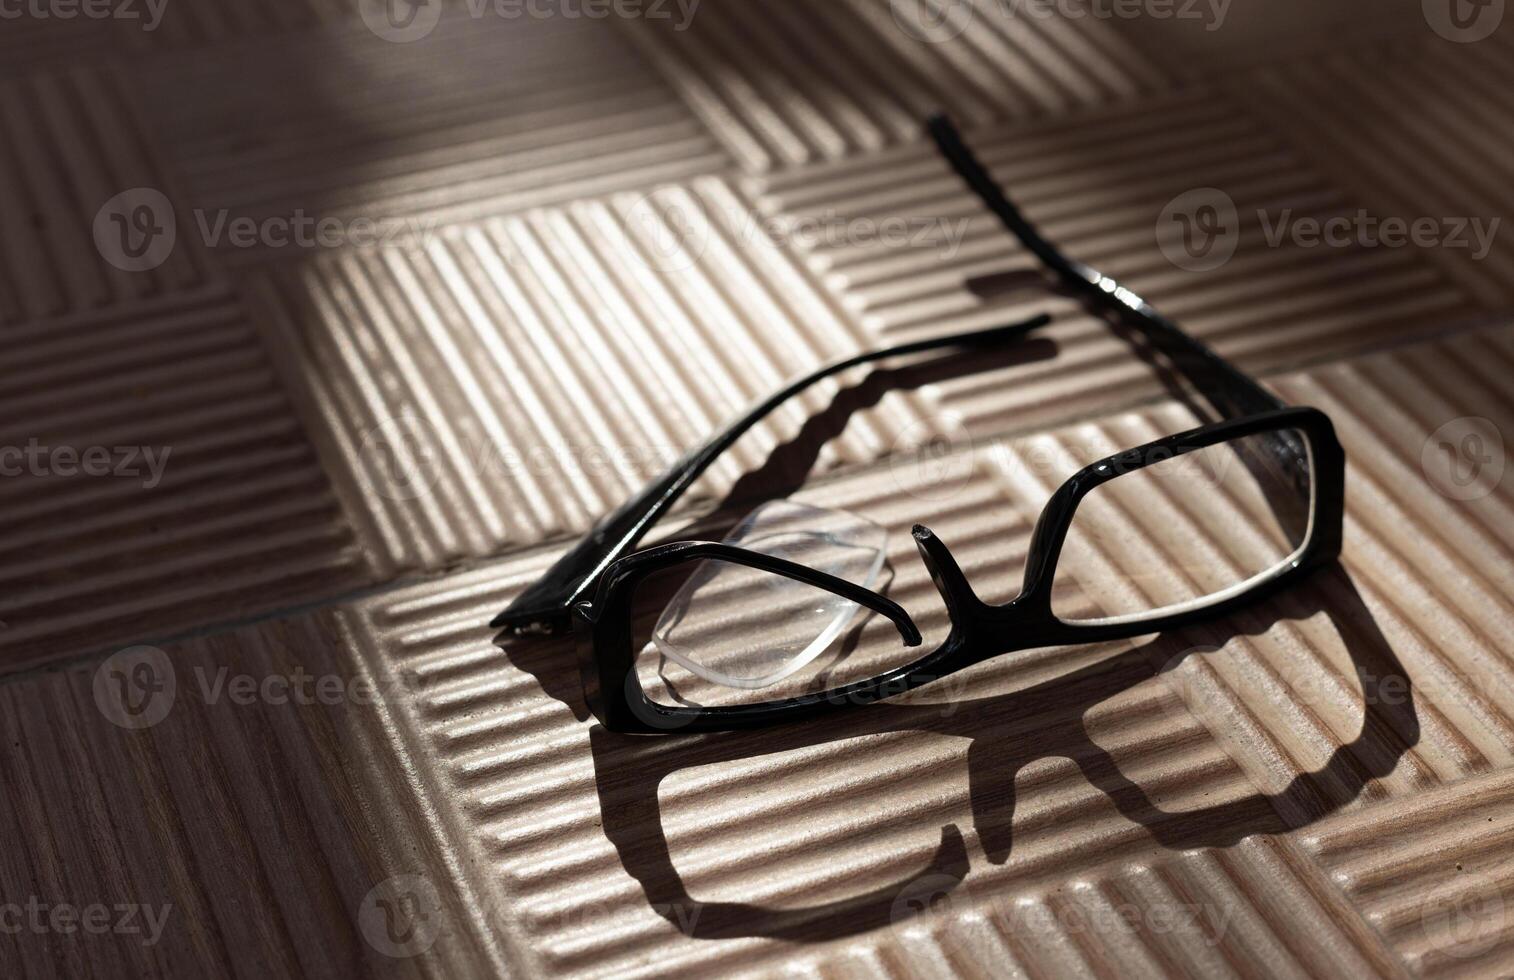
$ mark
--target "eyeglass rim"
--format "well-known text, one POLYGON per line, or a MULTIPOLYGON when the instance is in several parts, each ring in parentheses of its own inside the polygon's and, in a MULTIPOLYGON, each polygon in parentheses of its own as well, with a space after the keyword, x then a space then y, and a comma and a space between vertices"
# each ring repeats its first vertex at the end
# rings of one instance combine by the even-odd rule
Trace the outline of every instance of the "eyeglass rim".
MULTIPOLYGON (((878 701, 942 678, 984 660, 1024 649, 1128 638, 1192 625, 1252 604, 1339 557, 1344 513, 1345 456, 1328 416, 1313 407, 1290 407, 1190 429, 1111 455, 1086 466, 1063 483, 1044 506, 1033 530, 1021 593, 1006 603, 993 605, 980 600, 947 547, 928 527, 915 526, 916 544, 946 604, 952 628, 940 646, 911 663, 826 692, 738 706, 703 707, 662 705, 649 699, 635 670, 630 603, 637 583, 650 574, 696 558, 741 554, 742 563, 762 567, 782 560, 714 542, 681 542, 632 554, 613 562, 600 581, 593 600, 576 604, 573 619, 590 710, 610 730, 632 734, 724 731, 806 721, 840 708, 878 701), (1280 570, 1217 602, 1129 621, 1068 623, 1053 614, 1050 589, 1063 544, 1079 503, 1089 492, 1119 476, 1155 464, 1155 453, 1166 452, 1165 460, 1251 435, 1289 430, 1303 432, 1309 447, 1312 503, 1306 539, 1280 570)), ((836 579, 853 592, 869 592, 873 609, 891 601, 875 593, 836 579)), ((811 585, 832 577, 807 569, 811 585)), ((919 631, 906 612, 894 605, 917 637, 919 631)), ((906 636, 901 620, 889 616, 906 636)))

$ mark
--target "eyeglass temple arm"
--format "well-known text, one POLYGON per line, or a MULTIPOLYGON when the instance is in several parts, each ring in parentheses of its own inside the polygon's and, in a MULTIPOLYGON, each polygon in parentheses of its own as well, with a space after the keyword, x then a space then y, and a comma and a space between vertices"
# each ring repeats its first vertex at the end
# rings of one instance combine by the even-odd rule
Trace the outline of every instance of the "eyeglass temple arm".
POLYGON ((1050 323, 1050 317, 1041 315, 1018 323, 928 339, 860 353, 836 361, 785 385, 782 389, 751 407, 746 413, 686 455, 605 518, 492 621, 490 626, 516 633, 554 633, 567 626, 572 605, 583 598, 606 567, 627 553, 736 439, 789 398, 821 380, 870 362, 953 347, 991 347, 1012 342, 1050 323))
MULTIPOLYGON (((955 346, 989 346, 1011 341, 1050 322, 1041 316, 1022 323, 926 340, 868 352, 842 359, 796 380, 749 410, 746 414, 688 454, 605 518, 492 621, 491 626, 514 632, 555 632, 567 625, 568 611, 607 566, 629 551, 726 449, 779 404, 816 382, 865 363, 955 346)), ((953 168, 1020 242, 1058 276, 1073 293, 1140 330, 1227 418, 1280 409, 1284 404, 1240 370, 1168 320, 1138 296, 1092 268, 1068 258, 1043 238, 1005 195, 944 115, 931 118, 927 129, 953 168)))
MULTIPOLYGON (((1284 409, 1285 403, 1220 355, 1170 321, 1133 292, 1090 267, 1069 258, 1048 242, 1015 206, 962 139, 951 120, 938 114, 929 119, 927 129, 942 153, 965 182, 1026 249, 1057 274, 1068 290, 1094 307, 1137 329, 1181 372, 1226 420, 1284 409)), ((1289 432, 1273 433, 1269 446, 1280 463, 1306 493, 1309 482, 1307 447, 1289 432)))
POLYGON ((1281 409, 1285 404, 1249 376, 1162 315, 1132 291, 1086 265, 1070 259, 1049 243, 1015 206, 962 139, 960 133, 945 115, 935 115, 928 121, 927 130, 952 167, 1019 242, 1057 275, 1070 291, 1100 310, 1115 315, 1141 332, 1228 419, 1281 409))

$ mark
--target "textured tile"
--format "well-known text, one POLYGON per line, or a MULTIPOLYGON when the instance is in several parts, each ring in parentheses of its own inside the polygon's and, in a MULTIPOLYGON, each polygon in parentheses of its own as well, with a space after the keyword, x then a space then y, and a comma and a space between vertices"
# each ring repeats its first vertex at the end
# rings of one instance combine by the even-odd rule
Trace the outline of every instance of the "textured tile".
MULTIPOLYGON (((389 568, 436 568, 462 557, 527 546, 586 527, 722 422, 793 375, 865 346, 853 327, 815 290, 785 253, 757 231, 745 204, 726 182, 711 178, 642 195, 628 194, 451 229, 423 248, 334 255, 261 278, 255 288, 272 349, 283 353, 287 375, 352 513, 389 568)), ((891 395, 821 458, 820 466, 878 458, 919 420, 906 395, 891 395)), ((830 383, 744 440, 698 496, 726 491, 744 470, 756 468, 778 441, 796 438, 808 411, 817 412, 838 389, 830 383)))
POLYGON ((210 47, 220 43, 249 38, 267 40, 270 36, 317 28, 321 25, 354 20, 358 17, 358 4, 353 0, 296 0, 275 4, 245 4, 220 0, 204 0, 191 4, 179 4, 169 0, 159 28, 144 37, 139 47, 149 55, 177 48, 210 47))
POLYGON ((1148 863, 1134 864, 1095 876, 1076 876, 1055 888, 1010 899, 982 900, 981 889, 965 885, 937 899, 933 914, 907 924, 894 943, 815 966, 825 975, 850 975, 848 960, 901 976, 1244 976, 1297 977, 1394 975, 1394 961, 1365 925, 1319 889, 1319 874, 1286 843, 1254 836, 1227 850, 1195 851, 1148 863), (1289 894, 1288 902, 1271 901, 1275 894, 1289 894))
MULTIPOLYGON (((983 697, 978 705, 921 703, 748 737, 633 741, 588 731, 573 719, 577 680, 570 647, 560 641, 495 649, 481 619, 542 566, 542 560, 523 559, 365 603, 360 613, 374 670, 407 671, 419 695, 411 720, 457 806, 472 860, 502 889, 495 920, 524 923, 537 972, 587 974, 695 973, 778 962, 788 954, 779 938, 819 941, 876 930, 909 917, 909 902, 960 878, 971 862, 970 894, 998 902, 1040 894, 1076 874, 1094 875, 1161 852, 1156 836, 1198 844, 1281 826, 1237 768, 1159 683, 1146 653, 1102 649, 1025 654, 951 688, 956 698, 983 697), (1180 812, 1154 832, 1121 811, 1134 802, 1105 796, 1120 772, 1180 812), (1071 865, 1062 834, 1075 821, 1084 843, 1071 865)), ((937 504, 911 495, 891 478, 847 479, 805 499, 865 515, 890 527, 896 577, 889 594, 917 614, 924 632, 938 640, 945 622, 906 531, 911 520, 924 519, 953 545, 971 577, 1001 585, 1017 570, 1031 517, 1011 507, 993 487, 987 470, 937 504)), ((846 947, 861 953, 890 934, 882 933, 846 947)), ((1046 936, 1025 938, 1050 958, 1046 936)))
POLYGON ((1263 4, 1216 0, 1181 0, 1167 5, 1159 0, 1125 5, 1094 0, 1077 0, 1072 7, 1088 11, 1100 11, 1121 40, 1162 63, 1182 65, 1190 75, 1212 77, 1262 64, 1327 58, 1352 45, 1386 37, 1431 37, 1431 15, 1449 25, 1448 11, 1459 17, 1478 16, 1478 5, 1455 6, 1448 0, 1427 0, 1417 3, 1383 4, 1368 0, 1340 0, 1326 5, 1305 0, 1276 0, 1263 4))
MULTIPOLYGON (((1481 262, 1444 248, 1269 248, 1256 215, 1508 218, 1508 19, 1501 2, 1186 4, 1201 17, 1112 16, 1108 2, 714 0, 673 18, 501 17, 475 0, 428 0, 410 9, 441 20, 423 41, 390 44, 363 22, 385 1, 171 2, 157 31, 123 20, 0 19, 0 450, 137 448, 135 477, 96 477, 53 455, 47 472, 0 475, 0 831, 0 927, 14 903, 170 905, 161 942, 52 931, 0 935, 0 975, 295 975, 1496 976, 1510 971, 1509 761, 1514 749, 1514 501, 1504 469, 1514 348, 1510 328, 1468 329, 1469 318, 1510 307, 1508 229, 1481 262), (953 112, 1018 200, 1071 253, 1109 270, 1287 394, 1330 411, 1351 454, 1346 574, 1324 576, 1220 626, 1093 648, 1023 651, 834 723, 702 739, 617 739, 585 724, 573 649, 553 639, 494 646, 485 622, 595 516, 779 378, 866 346, 1052 310, 1057 324, 999 362, 905 369, 827 386, 747 439, 700 487, 684 516, 811 476, 800 498, 858 511, 890 528, 891 593, 938 639, 947 621, 907 533, 922 518, 943 536, 987 599, 1014 594, 1036 510, 1072 460, 1187 425, 1137 351, 1062 301, 966 281, 1028 266, 918 137, 923 114, 953 112), (189 632, 163 654, 178 685, 166 718, 139 732, 110 722, 112 684, 155 680, 99 655, 122 644, 189 632), (1190 272, 1163 207, 1205 186, 1228 193, 1241 220, 1233 258, 1190 272), (225 672, 264 681, 304 673, 375 684, 381 697, 312 704, 238 703, 211 686, 225 672), (206 246, 218 220, 339 221, 344 247, 206 246), (1500 36, 1472 44, 1436 43, 1434 22, 1451 15, 1505 18, 1500 36), (346 248, 360 218, 403 233, 389 248, 346 248), (154 486, 141 448, 171 451, 154 486)), ((1133 515, 1135 535, 1185 523, 1187 496, 1170 490, 1133 515)), ((729 616, 735 630, 767 626, 751 604, 729 616)))
POLYGON ((1308 852, 1327 869, 1332 880, 1362 912, 1415 975, 1431 977, 1496 976, 1506 971, 1514 941, 1514 879, 1506 855, 1514 814, 1514 774, 1503 770, 1355 814, 1336 818, 1312 828, 1303 841, 1308 852))
POLYGON ((396 875, 444 881, 402 770, 395 766, 381 712, 361 699, 376 696, 350 672, 340 651, 348 642, 331 616, 241 630, 144 654, 137 651, 0 683, 4 736, 0 743, 0 824, 12 840, 26 840, 0 860, 0 890, 7 903, 7 928, 0 940, 0 968, 9 976, 438 976, 477 975, 504 968, 489 940, 467 931, 458 893, 437 887, 406 945, 386 946, 380 907, 372 901, 396 875), (53 909, 105 905, 109 932, 45 928, 53 909), (40 904, 43 929, 10 910, 40 904), (280 692, 281 703, 245 694, 242 685, 280 692))
MULTIPOLYGON (((1290 143, 1222 95, 1195 91, 1073 121, 971 130, 967 135, 977 152, 1015 201, 1064 251, 1118 278, 1227 356, 1258 370, 1309 362, 1436 330, 1478 313, 1476 301, 1417 250, 1359 247, 1330 250, 1330 259, 1285 237, 1273 248, 1266 229, 1290 208, 1293 216, 1350 214, 1358 210, 1348 195, 1305 161, 1290 143), (1210 187, 1232 202, 1228 225, 1234 237, 1214 236, 1196 269, 1181 250, 1178 227, 1160 219, 1179 196, 1210 187)), ((939 386, 934 392, 941 411, 959 416, 974 435, 1035 428, 1106 406, 1151 396, 1162 390, 1137 350, 1099 322, 1033 285, 975 296, 969 281, 1025 273, 1037 266, 928 147, 896 149, 842 165, 810 168, 754 182, 753 194, 766 220, 790 231, 792 246, 862 324, 882 340, 896 341, 938 331, 990 325, 1045 310, 1059 321, 1046 335, 1060 348, 1056 357, 939 386)))
POLYGON ((937 30, 929 0, 847 0, 819 5, 793 0, 754 0, 737 4, 707 4, 685 25, 670 19, 628 22, 628 31, 744 168, 757 171, 845 158, 918 138, 923 117, 945 107, 972 122, 1047 116, 1131 98, 1173 86, 1173 76, 1158 62, 1141 56, 1100 18, 1005 17, 994 4, 957 5, 937 30))
MULTIPOLYGON (((155 59, 143 74, 144 101, 187 186, 184 205, 204 214, 205 226, 216 230, 218 221, 331 221, 331 237, 345 242, 364 234, 358 220, 377 225, 377 234, 413 242, 454 221, 718 170, 728 159, 673 93, 649 71, 619 34, 603 21, 481 18, 456 10, 422 40, 391 44, 359 24, 301 33, 271 52, 259 44, 235 45, 155 59)), ((224 258, 241 261, 307 254, 314 248, 256 238, 244 247, 225 232, 211 233, 224 258)))
POLYGON ((0 367, 0 450, 3 469, 0 547, 0 663, 6 669, 141 638, 169 636, 192 626, 234 620, 283 605, 347 591, 372 578, 370 567, 240 304, 233 297, 211 295, 107 315, 73 317, 5 331, 10 352, 0 367))
POLYGON ((23 16, 7 19, 4 34, 0 38, 0 76, 22 76, 31 72, 45 71, 69 60, 84 57, 103 57, 114 35, 110 24, 100 20, 61 20, 54 17, 23 16))
POLYGON ((1424 254, 1491 308, 1507 310, 1514 305, 1514 189, 1514 140, 1503 120, 1514 70, 1514 32, 1506 31, 1477 43, 1459 44, 1416 38, 1362 47, 1324 57, 1263 68, 1234 80, 1248 98, 1320 165, 1357 188, 1357 197, 1377 214, 1406 222, 1454 220, 1464 226, 1461 232, 1442 226, 1443 246, 1424 249, 1424 254), (1465 224, 1477 218, 1490 233, 1485 244, 1465 224), (1394 65, 1387 74, 1370 70, 1381 63, 1394 65))
POLYGON ((165 298, 168 294, 203 289, 213 279, 190 233, 188 216, 171 208, 132 201, 122 210, 106 209, 120 194, 147 187, 173 198, 173 184, 128 87, 116 69, 81 69, 0 82, 0 277, 0 326, 165 298), (169 247, 158 263, 141 271, 127 271, 108 259, 102 247, 125 262, 126 255, 115 242, 145 249, 148 261, 158 258, 151 250, 158 241, 169 247), (144 228, 163 229, 147 237, 110 223, 112 213, 126 219, 146 217, 144 228), (172 230, 177 238, 161 237, 172 230))

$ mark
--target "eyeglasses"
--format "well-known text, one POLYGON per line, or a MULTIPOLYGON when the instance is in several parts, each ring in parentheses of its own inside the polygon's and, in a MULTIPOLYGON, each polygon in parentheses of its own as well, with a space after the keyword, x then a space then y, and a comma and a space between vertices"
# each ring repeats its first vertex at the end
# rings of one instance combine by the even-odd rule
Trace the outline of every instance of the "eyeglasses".
POLYGON ((980 349, 1011 344, 1050 322, 1049 317, 860 353, 793 381, 696 448, 602 521, 491 623, 512 635, 577 633, 586 701, 598 720, 612 731, 647 734, 730 730, 792 722, 897 695, 996 656, 1022 649, 1115 640, 1178 628, 1240 609, 1337 559, 1342 537, 1345 458, 1328 417, 1314 408, 1290 407, 1112 279, 1059 253, 1012 204, 945 117, 934 117, 927 130, 953 168, 1012 235, 1088 308, 1136 332, 1211 404, 1221 420, 1102 458, 1076 472, 1051 495, 1031 534, 1021 593, 1009 602, 993 605, 978 598, 946 544, 925 526, 914 526, 913 543, 945 606, 950 631, 934 649, 922 651, 922 633, 906 609, 883 595, 885 530, 852 514, 778 501, 760 507, 723 541, 681 541, 632 553, 632 549, 722 452, 784 402, 825 378, 875 361, 952 348, 980 349), (1159 500, 1173 517, 1138 532, 1129 514, 1159 500))

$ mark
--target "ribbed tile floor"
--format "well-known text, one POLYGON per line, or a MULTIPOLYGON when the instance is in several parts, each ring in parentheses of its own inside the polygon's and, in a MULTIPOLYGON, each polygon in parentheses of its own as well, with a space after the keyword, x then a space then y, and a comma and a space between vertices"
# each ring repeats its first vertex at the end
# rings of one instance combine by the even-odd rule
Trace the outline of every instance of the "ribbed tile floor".
MULTIPOLYGON (((1506 858, 1514 726, 1514 497, 1502 461, 1513 430, 1507 25, 1476 41, 1499 5, 1175 4, 1194 16, 1111 16, 1109 4, 842 0, 640 4, 638 17, 575 17, 567 0, 515 17, 510 2, 169 4, 152 31, 131 16, 0 19, 0 462, 27 460, 0 477, 0 829, 0 904, 136 909, 140 928, 0 930, 0 973, 19 976, 642 976, 736 974, 827 976, 1485 976, 1514 969, 1514 877, 1506 858), (1019 349, 946 369, 836 379, 760 426, 699 484, 674 525, 774 492, 859 513, 890 529, 891 592, 935 636, 947 622, 908 535, 918 521, 941 534, 985 599, 1015 595, 1035 514, 1061 474, 1044 466, 1192 424, 1131 345, 1068 302, 1014 280, 1030 265, 920 139, 922 116, 950 109, 1011 195, 1067 250, 1119 277, 1289 399, 1328 411, 1350 455, 1344 567, 1224 622, 1124 644, 1017 652, 870 711, 754 736, 627 740, 587 723, 568 640, 493 641, 486 621, 601 514, 732 413, 794 373, 878 344, 1049 312, 1055 323, 1019 349), (1365 221, 1500 222, 1485 251, 1435 239, 1394 246, 1357 234, 1365 221), (1193 194, 1233 208, 1229 257, 1184 247, 1172 210, 1193 194), (1337 245, 1273 232, 1298 219, 1357 222, 1337 245), (946 491, 917 449, 951 446, 946 491)), ((1187 519, 1177 492, 1133 514, 1135 536, 1187 519)), ((737 601, 735 627, 763 629, 760 612, 737 601)))

